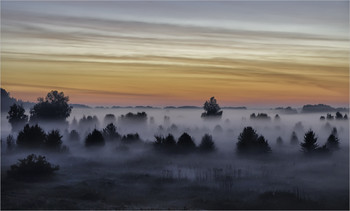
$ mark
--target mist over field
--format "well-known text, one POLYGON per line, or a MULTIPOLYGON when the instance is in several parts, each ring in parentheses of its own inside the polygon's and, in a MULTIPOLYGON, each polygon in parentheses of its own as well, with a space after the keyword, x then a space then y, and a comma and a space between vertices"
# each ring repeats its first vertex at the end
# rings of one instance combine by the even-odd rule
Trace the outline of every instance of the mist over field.
POLYGON ((139 209, 168 210, 349 210, 349 1, 243 1, 172 0, 160 1, 18 1, 0 0, 1 14, 1 82, 1 145, 1 210, 134 210, 139 209))
MULTIPOLYGON (((63 136, 63 144, 69 148, 69 152, 64 154, 52 153, 38 149, 30 152, 45 155, 49 162, 60 166, 60 170, 49 181, 29 183, 14 181, 6 176, 6 171, 19 159, 25 158, 29 151, 7 151, 5 141, 2 142, 2 207, 8 209, 26 207, 33 209, 134 209, 146 208, 151 209, 308 209, 349 209, 349 122, 345 120, 320 120, 321 113, 308 113, 286 114, 273 109, 259 110, 223 109, 223 115, 221 119, 208 120, 201 118, 202 109, 147 109, 125 108, 109 109, 95 108, 74 108, 65 125, 38 123, 47 132, 57 127, 63 136), (211 153, 200 153, 178 154, 159 152, 154 149, 155 135, 164 137, 171 133, 176 141, 184 132, 188 133, 198 147, 204 134, 211 134, 217 150, 211 153), (143 142, 123 148, 116 142, 106 142, 105 146, 98 149, 86 149, 85 144, 85 136, 94 129, 102 131, 110 121, 115 124, 120 135, 138 133, 143 142), (241 131, 248 126, 252 126, 258 134, 264 136, 271 148, 271 154, 250 157, 238 156, 236 144, 241 131), (303 154, 300 144, 306 132, 311 129, 315 132, 319 147, 325 144, 334 127, 338 130, 340 149, 328 156, 308 157, 303 154), (123 122, 119 117, 128 113, 146 112, 147 120, 143 122, 123 122), (252 113, 265 113, 272 118, 268 120, 249 119, 252 113), (80 136, 80 141, 70 141, 68 132, 76 129, 80 136), (97 121, 87 124, 78 123, 84 117, 97 116, 97 121), (300 142, 295 145, 291 144, 291 135, 294 130, 300 142), (114 114, 115 121, 105 119, 106 114, 114 114), (276 143, 278 137, 282 138, 282 143, 276 143), (281 119, 274 118, 277 113, 281 119), (75 118, 78 124, 73 123, 75 118)), ((11 126, 2 117, 2 140, 9 134, 18 135, 11 132, 11 126)))

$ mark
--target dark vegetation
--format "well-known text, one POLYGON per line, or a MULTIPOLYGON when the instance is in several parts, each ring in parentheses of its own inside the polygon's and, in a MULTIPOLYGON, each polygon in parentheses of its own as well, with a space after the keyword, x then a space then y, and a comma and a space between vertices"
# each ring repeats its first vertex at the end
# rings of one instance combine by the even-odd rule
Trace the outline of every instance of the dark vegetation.
POLYGON ((331 120, 335 120, 333 119, 340 120, 348 120, 348 118, 347 114, 344 114, 344 115, 339 112, 336 112, 334 117, 332 114, 328 113, 327 114, 325 118, 325 116, 321 116, 320 119, 321 120, 326 120, 324 119, 331 120))
POLYGON ((222 112, 220 107, 217 103, 216 99, 213 97, 211 97, 210 100, 205 102, 203 108, 205 111, 201 116, 202 118, 209 117, 217 117, 221 118, 223 112, 222 112))
POLYGON ((240 154, 252 155, 259 154, 263 154, 270 153, 271 149, 267 141, 263 136, 257 134, 255 130, 251 127, 247 127, 245 128, 244 128, 242 133, 239 134, 237 145, 237 152, 240 154))
POLYGON ((136 134, 128 134, 123 136, 121 140, 122 143, 125 144, 130 144, 139 143, 143 140, 141 140, 138 133, 134 133, 136 134))
POLYGON ((27 124, 19 133, 17 139, 17 146, 22 149, 45 149, 50 151, 59 152, 67 152, 68 150, 67 146, 62 146, 62 136, 61 136, 59 131, 57 130, 53 130, 46 134, 43 129, 39 126, 37 124, 33 126, 29 126, 29 124, 27 124))
POLYGON ((323 104, 313 105, 307 104, 309 105, 304 105, 302 109, 302 112, 306 113, 313 112, 338 112, 336 111, 343 112, 348 112, 348 109, 346 108, 334 108, 328 105, 323 104))
MULTIPOLYGON (((253 112, 250 116, 250 119, 255 120, 271 120, 271 117, 269 116, 265 113, 258 113, 257 115, 254 113, 253 112)), ((278 115, 277 120, 279 117, 278 115)))
MULTIPOLYGON (((69 177, 76 177, 82 171, 92 177, 74 186, 66 185, 54 186, 54 193, 50 193, 45 200, 34 205, 22 206, 10 197, 12 192, 6 189, 3 200, 6 204, 3 208, 9 208, 9 198, 13 201, 12 206, 19 208, 53 209, 58 207, 66 209, 83 208, 75 202, 83 200, 87 205, 82 209, 121 209, 146 208, 155 209, 159 208, 190 209, 262 209, 309 209, 322 208, 321 204, 313 201, 296 191, 261 189, 262 183, 267 187, 279 187, 278 183, 291 182, 297 175, 294 170, 297 159, 312 160, 307 156, 301 156, 285 163, 289 165, 287 169, 289 176, 277 182, 276 173, 273 169, 265 169, 269 162, 276 162, 279 166, 283 161, 276 160, 268 142, 263 136, 258 134, 252 127, 245 127, 239 135, 230 136, 232 145, 236 144, 236 151, 239 157, 232 157, 235 147, 231 148, 232 153, 228 163, 221 164, 226 158, 220 157, 220 153, 211 154, 224 160, 211 161, 209 153, 218 151, 212 136, 206 132, 197 146, 192 135, 197 130, 185 129, 171 123, 169 116, 164 115, 164 127, 160 125, 162 133, 169 132, 167 136, 157 135, 154 142, 145 141, 136 133, 128 133, 122 136, 118 133, 116 125, 121 132, 119 123, 145 123, 148 115, 144 112, 134 114, 129 113, 120 117, 117 125, 114 114, 107 114, 104 119, 102 130, 97 130, 99 123, 97 116, 84 117, 78 122, 75 118, 71 124, 73 130, 64 132, 64 138, 76 143, 72 146, 76 147, 80 140, 90 149, 91 159, 85 164, 72 164, 62 167, 61 172, 69 168, 73 175, 65 173, 70 185, 75 182, 69 177), (113 149, 113 155, 120 156, 124 150, 126 155, 134 155, 133 159, 128 160, 120 157, 115 160, 108 158, 108 162, 100 164, 93 153, 100 152, 95 148, 113 149), (249 160, 244 156, 260 159, 254 159, 255 164, 249 163, 252 167, 231 167, 231 163, 236 163, 243 156, 242 160, 249 160), (153 197, 171 203, 157 207, 152 207, 152 202, 146 202, 153 197), (174 194, 182 192, 176 199, 187 206, 170 205, 174 202, 174 194), (54 196, 58 198, 58 204, 48 206, 49 199, 54 196), (135 153, 134 149, 144 149, 143 154, 135 153), (99 172, 106 172, 104 178, 98 178, 99 172), (86 129, 80 135, 77 131, 82 128, 86 129), (90 203, 98 203, 93 207, 89 207, 90 203), (116 206, 110 207, 106 205, 111 203, 116 206), (148 205, 142 208, 142 203, 148 205), (73 199, 67 199, 67 195, 73 199)), ((51 130, 47 133, 38 125, 32 125, 26 124, 18 134, 17 138, 11 135, 6 138, 8 154, 14 154, 16 149, 27 150, 33 150, 40 149, 42 153, 53 152, 69 152, 67 147, 63 146, 62 136, 58 130, 51 130)), ((49 163, 44 156, 31 154, 26 158, 11 166, 7 173, 7 180, 4 184, 9 187, 7 183, 13 179, 28 181, 43 181, 51 177, 60 167, 49 163)), ((306 155, 329 155, 341 149, 338 136, 338 130, 334 128, 323 146, 319 146, 316 135, 311 129, 305 133, 302 123, 298 121, 290 137, 290 145, 298 146, 299 141, 298 134, 305 134, 303 141, 300 145, 302 152, 306 155)), ((289 138, 282 135, 276 139, 277 146, 273 152, 282 152, 289 138)), ((213 135, 221 134, 226 131, 224 124, 214 126, 213 135)), ((326 208, 348 208, 348 205, 334 203, 326 208)), ((72 155, 55 154, 69 163, 72 155)), ((270 119, 266 113, 256 115, 253 119, 270 119)), ((32 198, 36 201, 35 189, 28 189, 32 198)), ((336 168, 337 164, 333 163, 326 168, 336 168)), ((30 187, 31 183, 25 183, 24 187, 30 187)), ((275 120, 280 120, 279 115, 275 115, 275 120)), ((60 121, 66 118, 55 118, 60 121)), ((231 124, 227 118, 226 124, 231 124)), ((17 196, 20 202, 22 196, 17 196)), ((348 201, 346 197, 341 202, 348 201)), ((328 159, 319 159, 324 162, 328 159)))
POLYGON ((102 134, 99 130, 95 129, 90 133, 88 134, 85 140, 85 146, 88 147, 103 147, 105 144, 105 140, 102 134))
POLYGON ((108 141, 117 141, 121 139, 121 137, 119 133, 118 134, 116 126, 112 123, 111 123, 107 125, 106 128, 103 129, 103 134, 104 138, 108 141))
POLYGON ((22 105, 12 104, 14 105, 10 106, 10 110, 9 110, 7 118, 12 127, 13 132, 14 131, 18 131, 21 128, 27 123, 28 119, 28 115, 25 114, 25 110, 22 105))
POLYGON ((53 165, 46 160, 45 156, 44 156, 32 154, 27 156, 27 158, 21 159, 20 158, 18 163, 11 166, 11 169, 7 172, 9 177, 12 178, 20 180, 33 181, 39 181, 53 175, 54 171, 60 170, 58 165, 53 165))
POLYGON ((34 105, 34 106, 30 111, 30 115, 31 113, 30 119, 31 121, 48 120, 62 121, 69 117, 71 112, 72 108, 69 104, 68 106, 69 97, 68 96, 64 96, 64 92, 59 92, 55 90, 48 93, 46 97, 42 99, 42 97, 38 98, 38 103, 34 105))
POLYGON ((147 121, 147 114, 144 112, 138 112, 135 114, 131 112, 130 112, 125 115, 121 115, 118 119, 118 120, 121 124, 136 123, 146 123, 147 121))

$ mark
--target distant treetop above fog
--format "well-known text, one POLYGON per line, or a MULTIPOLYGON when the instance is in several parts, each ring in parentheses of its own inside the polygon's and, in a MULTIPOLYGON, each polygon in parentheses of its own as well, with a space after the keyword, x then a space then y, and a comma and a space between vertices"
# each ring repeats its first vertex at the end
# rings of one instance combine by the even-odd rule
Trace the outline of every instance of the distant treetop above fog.
POLYGON ((323 104, 313 105, 308 104, 303 106, 302 111, 303 113, 316 112, 332 112, 341 111, 346 112, 350 110, 347 108, 340 108, 342 107, 336 108, 332 107, 328 105, 323 104))
POLYGON ((221 117, 223 112, 222 112, 220 107, 217 103, 216 99, 213 97, 211 97, 210 100, 205 102, 203 107, 206 112, 202 113, 201 117, 221 117))
POLYGON ((49 92, 45 98, 39 97, 38 99, 38 103, 34 105, 34 106, 30 111, 31 116, 30 119, 35 121, 38 120, 65 120, 68 116, 69 118, 72 108, 68 103, 70 97, 66 96, 65 96, 63 92, 58 92, 57 90, 53 90, 49 92))

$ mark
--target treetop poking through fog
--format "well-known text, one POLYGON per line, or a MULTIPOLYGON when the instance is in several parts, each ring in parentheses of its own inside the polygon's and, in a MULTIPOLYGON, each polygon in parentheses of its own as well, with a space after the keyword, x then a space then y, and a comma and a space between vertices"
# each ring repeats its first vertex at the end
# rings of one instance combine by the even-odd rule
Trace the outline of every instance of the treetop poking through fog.
POLYGON ((72 108, 72 107, 68 105, 69 98, 68 96, 64 96, 64 92, 59 92, 55 90, 56 91, 53 91, 49 92, 45 98, 39 97, 38 99, 38 103, 34 105, 34 106, 30 111, 31 115, 30 117, 31 121, 42 120, 65 120, 68 116, 69 118, 72 108))

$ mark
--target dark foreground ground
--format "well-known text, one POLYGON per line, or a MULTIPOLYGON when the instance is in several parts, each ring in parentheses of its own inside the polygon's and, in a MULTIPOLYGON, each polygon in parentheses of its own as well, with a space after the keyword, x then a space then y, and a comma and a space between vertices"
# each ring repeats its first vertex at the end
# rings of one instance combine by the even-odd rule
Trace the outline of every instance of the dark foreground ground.
POLYGON ((48 161, 60 165, 60 170, 51 178, 45 181, 35 182, 23 182, 7 177, 6 173, 12 160, 16 160, 19 155, 2 155, 1 209, 323 209, 327 210, 336 209, 349 209, 348 157, 335 156, 319 159, 310 159, 293 154, 287 155, 273 155, 268 158, 241 159, 227 154, 223 155, 219 153, 211 155, 160 155, 148 152, 132 155, 126 155, 102 156, 97 153, 92 153, 89 157, 83 156, 61 155, 47 155, 48 161))

